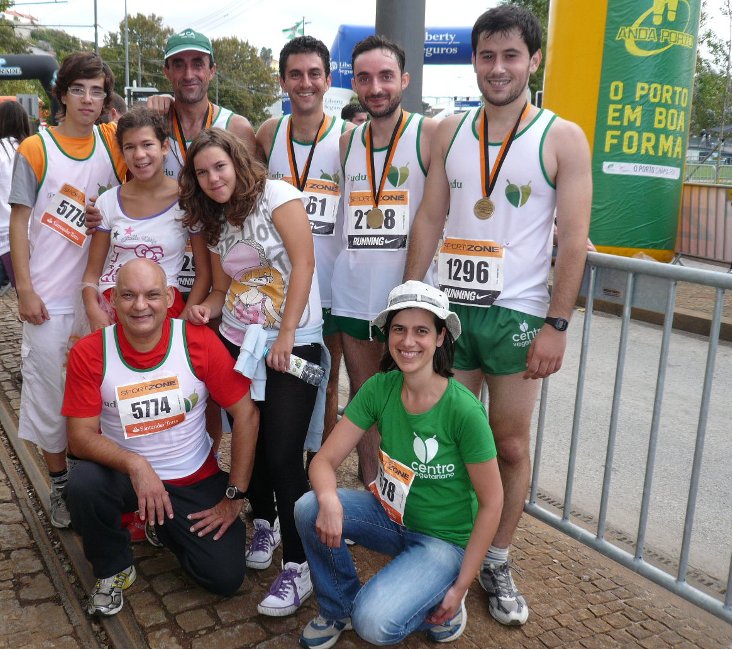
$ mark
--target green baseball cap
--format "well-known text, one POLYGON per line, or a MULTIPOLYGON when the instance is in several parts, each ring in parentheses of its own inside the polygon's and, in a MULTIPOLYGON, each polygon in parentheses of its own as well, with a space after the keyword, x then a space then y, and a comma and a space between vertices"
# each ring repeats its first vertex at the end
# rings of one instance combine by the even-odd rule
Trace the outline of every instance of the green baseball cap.
POLYGON ((201 33, 189 28, 171 36, 167 41, 164 58, 166 59, 175 54, 185 51, 196 51, 208 54, 213 58, 213 51, 210 39, 201 33))

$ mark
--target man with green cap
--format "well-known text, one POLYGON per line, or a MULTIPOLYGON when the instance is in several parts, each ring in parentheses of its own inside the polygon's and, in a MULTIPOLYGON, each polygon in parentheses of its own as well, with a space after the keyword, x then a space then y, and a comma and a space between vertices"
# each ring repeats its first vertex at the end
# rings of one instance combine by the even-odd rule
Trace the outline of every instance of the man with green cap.
POLYGON ((170 119, 171 147, 166 157, 165 170, 167 175, 176 177, 184 163, 188 144, 201 130, 211 127, 223 128, 242 138, 253 154, 256 148, 254 130, 247 119, 211 102, 208 97, 209 84, 216 74, 216 67, 211 42, 208 37, 192 29, 188 28, 170 37, 166 43, 164 73, 171 84, 175 103, 169 105, 167 96, 151 97, 148 102, 149 108, 167 111, 170 119))
MULTIPOLYGON (((169 37, 165 49, 164 75, 171 83, 174 101, 170 101, 170 95, 159 95, 148 99, 148 107, 168 115, 170 148, 165 159, 165 174, 176 179, 185 162, 187 149, 191 141, 204 129, 212 127, 228 130, 242 139, 252 154, 256 152, 255 133, 248 119, 211 102, 208 97, 209 82, 216 76, 216 66, 211 41, 206 35, 188 28, 169 37)), ((190 290, 195 274, 192 251, 188 244, 178 279, 184 295, 190 290)), ((207 414, 207 425, 217 444, 221 436, 220 411, 211 401, 207 414)))

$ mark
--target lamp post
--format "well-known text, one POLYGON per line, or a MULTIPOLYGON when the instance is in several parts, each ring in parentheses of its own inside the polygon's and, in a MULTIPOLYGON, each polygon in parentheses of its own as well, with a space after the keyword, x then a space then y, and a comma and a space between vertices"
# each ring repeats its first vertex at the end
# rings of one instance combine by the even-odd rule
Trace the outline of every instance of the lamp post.
POLYGON ((127 0, 125 0, 124 6, 125 16, 125 83, 125 87, 129 87, 130 83, 129 74, 129 34, 128 21, 127 4, 127 0))
POLYGON ((94 0, 94 36, 95 52, 98 57, 99 55, 98 32, 98 19, 97 4, 97 0, 94 0))

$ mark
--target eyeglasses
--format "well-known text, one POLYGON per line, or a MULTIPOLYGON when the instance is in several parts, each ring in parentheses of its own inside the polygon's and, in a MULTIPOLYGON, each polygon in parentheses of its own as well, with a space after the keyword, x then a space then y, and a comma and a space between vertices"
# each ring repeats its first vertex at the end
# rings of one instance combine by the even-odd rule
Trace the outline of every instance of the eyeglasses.
POLYGON ((101 100, 107 97, 107 93, 105 91, 98 88, 87 89, 86 87, 82 86, 69 86, 67 93, 75 97, 83 98, 89 94, 93 100, 101 100))

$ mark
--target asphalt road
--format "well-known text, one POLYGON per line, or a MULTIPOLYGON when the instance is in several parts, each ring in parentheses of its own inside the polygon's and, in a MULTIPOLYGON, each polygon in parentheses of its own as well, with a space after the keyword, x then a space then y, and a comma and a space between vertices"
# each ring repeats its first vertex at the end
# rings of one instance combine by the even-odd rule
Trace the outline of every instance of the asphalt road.
MULTIPOLYGON (((674 331, 669 351, 646 541, 647 546, 676 561, 681 547, 707 355, 707 340, 700 336, 674 331)), ((607 525, 633 539, 637 534, 654 398, 659 367, 661 327, 631 320, 620 403, 607 525)), ((732 379, 732 344, 721 343, 717 351, 689 563, 726 584, 732 550, 732 516, 728 494, 732 480, 732 400, 728 397, 732 379)), ((595 313, 592 318, 572 507, 595 516, 599 511, 621 328, 620 317, 595 313)), ((584 311, 578 310, 571 324, 565 365, 559 373, 550 379, 545 433, 538 488, 563 501, 576 390, 584 311)), ((532 454, 535 434, 532 430, 532 454)))

